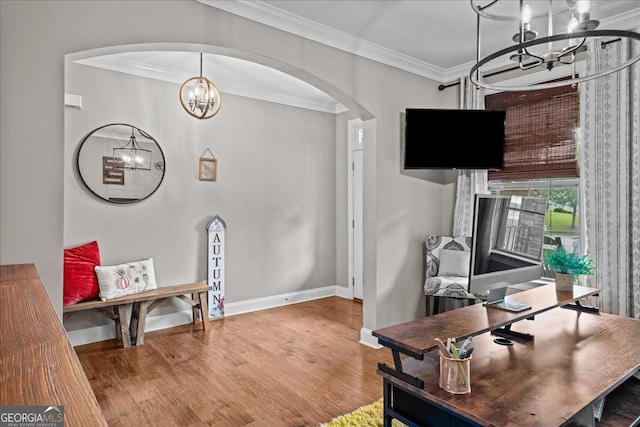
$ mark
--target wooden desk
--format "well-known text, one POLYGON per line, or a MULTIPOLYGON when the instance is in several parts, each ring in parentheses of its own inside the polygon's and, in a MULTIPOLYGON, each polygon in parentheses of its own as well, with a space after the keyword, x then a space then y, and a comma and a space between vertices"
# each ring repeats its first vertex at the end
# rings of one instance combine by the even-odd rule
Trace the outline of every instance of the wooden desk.
POLYGON ((539 314, 557 307, 567 305, 586 297, 598 294, 598 289, 579 286, 574 286, 573 292, 565 291, 555 291, 555 284, 549 284, 508 296, 511 300, 529 305, 531 309, 518 313, 509 312, 495 308, 489 308, 481 304, 475 304, 447 312, 372 331, 372 335, 378 338, 380 344, 391 349, 394 357, 395 370, 383 364, 380 369, 420 388, 422 381, 404 374, 400 357, 400 353, 407 355, 419 360, 423 360, 424 354, 436 348, 435 338, 446 339, 453 336, 460 341, 472 336, 490 331, 501 332, 506 329, 512 333, 518 331, 511 331, 511 326, 517 322, 517 329, 523 324, 522 320, 534 318, 539 314))
POLYGON ((64 426, 107 426, 98 403, 75 353, 47 295, 33 264, 0 265, 0 406, 64 406, 64 426))
MULTIPOLYGON (((418 426, 536 426, 545 427, 562 425, 618 386, 640 368, 640 353, 636 350, 640 338, 640 320, 599 313, 591 313, 559 308, 539 311, 532 321, 517 322, 518 331, 536 336, 534 340, 516 343, 512 346, 502 346, 494 343, 490 330, 505 322, 527 319, 526 313, 510 313, 476 304, 472 306, 373 332, 385 342, 421 355, 423 359, 408 357, 402 361, 402 373, 422 381, 424 387, 419 387, 383 370, 377 372, 383 377, 385 426, 389 426, 393 417, 409 425, 418 426), (474 354, 471 363, 471 393, 466 395, 453 395, 441 389, 438 384, 439 356, 432 343, 434 338, 462 337, 473 335, 474 354), (447 320, 456 319, 457 323, 451 323, 447 320), (476 329, 473 322, 479 322, 476 329)), ((543 309, 535 302, 536 297, 549 298, 548 287, 521 292, 519 301, 527 300, 534 311, 543 309)), ((558 293, 556 306, 564 304, 569 295, 558 293)), ((594 292, 590 288, 574 289, 573 299, 578 294, 594 292)))

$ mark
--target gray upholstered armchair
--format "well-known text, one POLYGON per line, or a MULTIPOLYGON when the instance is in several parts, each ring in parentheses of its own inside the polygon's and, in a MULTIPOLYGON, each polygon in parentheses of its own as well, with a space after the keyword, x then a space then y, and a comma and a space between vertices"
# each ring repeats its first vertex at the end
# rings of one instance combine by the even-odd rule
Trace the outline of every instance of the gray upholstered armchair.
POLYGON ((468 291, 469 283, 469 273, 471 246, 471 237, 453 237, 433 235, 428 235, 426 242, 426 278, 424 286, 424 290, 426 297, 426 315, 438 314, 440 298, 451 298, 462 300, 466 303, 476 303, 476 297, 468 291))

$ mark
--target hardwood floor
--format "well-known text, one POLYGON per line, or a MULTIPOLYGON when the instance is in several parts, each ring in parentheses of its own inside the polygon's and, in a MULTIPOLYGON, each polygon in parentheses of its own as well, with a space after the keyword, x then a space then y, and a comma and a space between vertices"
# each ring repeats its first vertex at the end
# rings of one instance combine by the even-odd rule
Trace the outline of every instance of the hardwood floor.
POLYGON ((145 334, 145 344, 139 347, 122 348, 122 343, 116 339, 75 347, 76 352, 110 426, 152 425, 157 426, 314 426, 382 398, 382 379, 376 372, 378 362, 392 363, 391 352, 385 348, 376 350, 358 343, 362 321, 362 304, 336 296, 267 310, 232 316, 211 322, 211 331, 193 330, 191 324, 145 334))
MULTIPOLYGON (((375 350, 358 343, 362 321, 362 304, 336 296, 273 309, 233 316, 213 321, 209 331, 195 330, 189 325, 146 333, 144 346, 123 348, 120 340, 112 340, 76 347, 76 352, 110 427, 125 426, 314 426, 382 398, 382 379, 376 372, 378 362, 393 363, 391 352, 386 348, 375 350)), ((632 378, 607 397, 603 418, 596 427, 629 426, 635 418, 640 402, 640 380, 632 378)))

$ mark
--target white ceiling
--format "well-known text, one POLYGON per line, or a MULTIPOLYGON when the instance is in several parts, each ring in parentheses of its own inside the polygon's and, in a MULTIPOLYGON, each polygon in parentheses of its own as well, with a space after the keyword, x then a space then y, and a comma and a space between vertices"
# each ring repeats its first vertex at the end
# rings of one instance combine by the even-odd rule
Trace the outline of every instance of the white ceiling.
MULTIPOLYGON (((454 81, 468 72, 476 59, 476 16, 468 0, 220 0, 195 0, 204 4, 340 49, 444 83, 454 81)), ((298 79, 266 66, 227 56, 204 53, 203 74, 213 80, 222 93, 228 93, 334 113, 344 111, 343 107, 325 93, 298 79)), ((130 52, 96 56, 75 61, 82 64, 173 82, 178 84, 199 73, 199 56, 193 52, 172 51, 130 52)), ((601 20, 600 28, 626 29, 639 26, 640 20, 640 2, 636 0, 591 0, 591 18, 601 20)), ((517 31, 517 21, 504 22, 481 18, 481 56, 510 45, 510 36, 517 31)), ((540 16, 532 21, 532 27, 545 36, 548 27, 547 14, 549 0, 529 0, 535 16, 540 16)), ((557 21, 553 24, 556 32, 568 22, 567 0, 554 0, 553 5, 557 21)), ((504 0, 487 10, 496 15, 517 15, 518 1, 504 0)), ((475 0, 481 5, 486 5, 489 0, 475 0)))

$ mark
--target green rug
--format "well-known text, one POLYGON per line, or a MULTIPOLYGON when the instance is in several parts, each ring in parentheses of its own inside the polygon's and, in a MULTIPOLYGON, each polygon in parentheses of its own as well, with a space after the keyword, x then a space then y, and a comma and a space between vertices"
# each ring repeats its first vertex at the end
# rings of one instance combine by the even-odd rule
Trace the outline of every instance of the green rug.
MULTIPOLYGON (((379 398, 379 400, 369 405, 363 406, 348 414, 339 416, 327 423, 322 424, 318 427, 383 427, 383 400, 379 398)), ((395 427, 401 427, 406 425, 394 419, 391 424, 395 427)))

